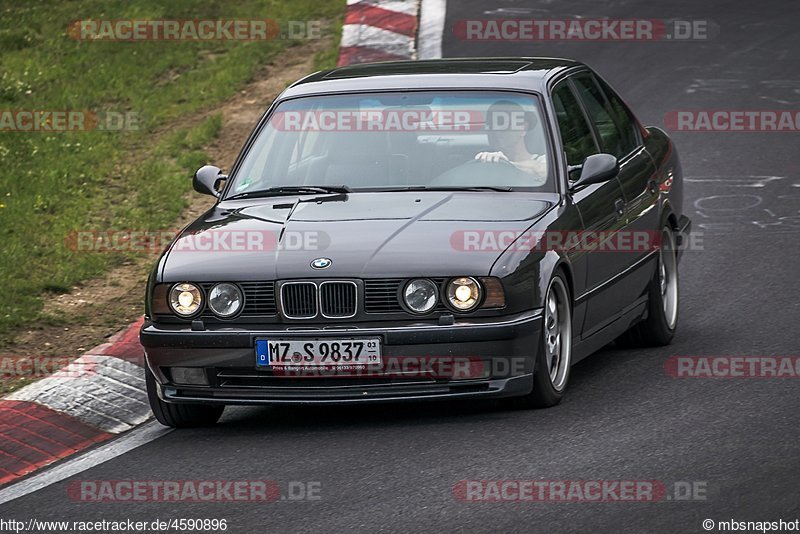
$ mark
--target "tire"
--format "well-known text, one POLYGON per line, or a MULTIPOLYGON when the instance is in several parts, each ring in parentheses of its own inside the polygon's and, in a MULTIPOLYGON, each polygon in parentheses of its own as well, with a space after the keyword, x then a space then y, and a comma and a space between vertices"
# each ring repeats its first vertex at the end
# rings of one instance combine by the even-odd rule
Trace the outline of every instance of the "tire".
POLYGON ((541 343, 536 357, 537 359, 533 379, 533 390, 525 396, 509 399, 511 406, 515 408, 543 408, 555 406, 560 403, 567 388, 570 370, 572 350, 572 303, 568 285, 563 275, 558 271, 550 281, 546 295, 543 315, 541 343))
POLYGON ((145 364, 146 384, 148 398, 152 411, 156 419, 163 425, 176 428, 185 428, 207 426, 215 424, 223 413, 224 406, 188 404, 172 404, 162 401, 158 396, 155 378, 149 368, 145 364))
POLYGON ((677 250, 674 233, 669 226, 663 226, 661 233, 661 247, 659 248, 658 263, 648 290, 648 299, 647 318, 637 323, 617 339, 617 343, 623 347, 649 347, 664 346, 670 344, 676 332, 678 321, 679 296, 678 286, 679 278, 678 273, 677 250))

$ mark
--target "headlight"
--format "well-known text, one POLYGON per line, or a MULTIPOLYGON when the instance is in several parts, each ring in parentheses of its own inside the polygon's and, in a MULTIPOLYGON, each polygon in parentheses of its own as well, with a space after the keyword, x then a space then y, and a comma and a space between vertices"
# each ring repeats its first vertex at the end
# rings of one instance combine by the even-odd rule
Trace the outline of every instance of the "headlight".
POLYGON ((468 311, 477 307, 481 298, 481 287, 475 279, 468 277, 460 277, 452 280, 448 283, 447 290, 447 297, 448 301, 453 308, 459 311, 468 311))
POLYGON ((230 317, 238 313, 242 306, 243 300, 242 293, 236 285, 229 283, 220 283, 213 286, 208 295, 208 305, 212 312, 218 316, 225 318, 230 317))
POLYGON ((436 306, 438 298, 438 287, 432 281, 425 279, 416 279, 409 282, 405 287, 403 294, 404 300, 407 306, 413 311, 421 314, 430 312, 436 306))
POLYGON ((200 310, 202 303, 202 294, 199 288, 193 284, 189 283, 179 283, 172 287, 169 297, 170 306, 175 313, 181 316, 188 317, 194 315, 200 310))

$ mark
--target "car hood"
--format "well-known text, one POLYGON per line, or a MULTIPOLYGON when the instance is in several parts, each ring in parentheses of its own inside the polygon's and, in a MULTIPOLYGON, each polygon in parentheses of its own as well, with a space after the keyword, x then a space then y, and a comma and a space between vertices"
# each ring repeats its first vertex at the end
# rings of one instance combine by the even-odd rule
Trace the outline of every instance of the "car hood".
POLYGON ((530 227, 558 201, 555 194, 479 192, 360 192, 347 195, 288 196, 221 202, 183 230, 172 244, 161 264, 162 281, 246 281, 314 277, 372 278, 421 276, 486 275, 502 250, 510 232, 522 232, 530 227), (330 258, 330 267, 315 270, 311 264, 317 258, 330 258))

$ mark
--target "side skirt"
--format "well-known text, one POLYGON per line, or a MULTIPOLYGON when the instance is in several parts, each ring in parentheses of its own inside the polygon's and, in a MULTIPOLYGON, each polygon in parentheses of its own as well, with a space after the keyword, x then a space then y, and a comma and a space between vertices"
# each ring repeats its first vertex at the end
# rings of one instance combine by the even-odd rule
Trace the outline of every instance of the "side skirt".
POLYGON ((644 295, 638 299, 623 311, 620 317, 588 337, 581 340, 573 340, 572 366, 578 362, 597 351, 618 337, 627 330, 635 323, 643 318, 647 310, 648 296, 644 295))

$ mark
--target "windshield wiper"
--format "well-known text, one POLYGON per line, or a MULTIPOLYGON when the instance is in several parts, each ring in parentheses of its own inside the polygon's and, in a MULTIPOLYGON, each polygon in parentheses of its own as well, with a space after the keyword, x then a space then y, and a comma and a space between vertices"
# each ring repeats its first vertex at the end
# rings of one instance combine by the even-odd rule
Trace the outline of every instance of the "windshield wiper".
POLYGON ((339 186, 281 186, 258 190, 239 193, 226 198, 225 200, 233 200, 245 198, 255 198, 275 196, 305 194, 323 194, 327 193, 342 194, 352 193, 352 189, 344 185, 339 186))
POLYGON ((380 191, 486 191, 509 192, 513 191, 512 187, 489 186, 405 186, 407 187, 389 188, 381 188, 380 191))

